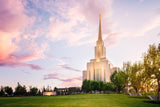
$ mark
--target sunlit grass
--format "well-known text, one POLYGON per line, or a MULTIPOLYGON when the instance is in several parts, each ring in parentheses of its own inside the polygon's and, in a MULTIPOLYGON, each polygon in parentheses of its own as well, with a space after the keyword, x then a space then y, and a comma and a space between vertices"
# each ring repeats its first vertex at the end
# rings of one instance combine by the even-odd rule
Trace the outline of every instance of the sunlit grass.
POLYGON ((119 94, 84 94, 82 95, 76 95, 58 96, 46 96, 28 97, 0 97, 0 107, 159 107, 159 105, 146 103, 143 101, 149 101, 149 99, 141 98, 133 98, 127 95, 119 94))

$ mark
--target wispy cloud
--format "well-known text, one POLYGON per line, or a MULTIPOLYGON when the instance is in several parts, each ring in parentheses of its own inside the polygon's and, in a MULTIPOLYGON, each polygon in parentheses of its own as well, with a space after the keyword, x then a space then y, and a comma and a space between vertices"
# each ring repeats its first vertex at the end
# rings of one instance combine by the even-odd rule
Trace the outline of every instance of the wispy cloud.
POLYGON ((47 34, 49 38, 50 38, 54 41, 59 40, 66 40, 68 45, 71 46, 77 46, 87 44, 91 44, 95 42, 97 38, 98 30, 98 16, 100 12, 102 15, 102 27, 103 37, 105 38, 115 31, 113 31, 113 28, 115 24, 116 23, 111 20, 112 12, 112 0, 98 0, 100 1, 95 0, 77 1, 70 0, 66 2, 67 1, 54 1, 50 0, 46 2, 47 1, 43 1, 39 2, 39 0, 35 1, 33 1, 33 2, 37 8, 40 8, 50 13, 49 23, 50 23, 48 30, 49 30, 48 34, 47 34))
POLYGON ((69 66, 66 64, 62 65, 58 65, 61 67, 67 70, 71 71, 82 72, 79 70, 69 66))
POLYGON ((82 81, 81 83, 82 79, 81 75, 76 75, 78 74, 69 76, 66 78, 61 75, 60 77, 57 73, 53 73, 51 74, 44 75, 44 80, 53 79, 55 79, 63 82, 61 85, 64 87, 77 86, 81 86, 81 85, 82 81))
POLYGON ((104 41, 105 42, 107 47, 108 47, 117 43, 118 41, 119 35, 122 34, 118 32, 116 33, 112 33, 107 36, 104 41))
POLYGON ((70 82, 74 80, 82 80, 82 77, 81 76, 75 77, 70 78, 62 79, 62 77, 59 77, 58 74, 46 74, 48 75, 44 75, 44 80, 51 79, 55 79, 65 82, 70 82))
POLYGON ((26 71, 24 70, 20 70, 26 74, 31 75, 31 72, 26 71))
POLYGON ((63 58, 60 59, 56 58, 56 59, 59 63, 58 62, 57 67, 60 67, 62 69, 66 69, 64 70, 70 71, 81 72, 81 71, 77 69, 72 67, 67 64, 66 63, 63 59, 63 58))
POLYGON ((42 70, 42 68, 40 66, 32 64, 22 63, 0 63, 0 67, 9 67, 13 68, 22 67, 30 67, 31 69, 38 70, 42 70))
POLYGON ((140 35, 143 35, 149 31, 156 28, 160 26, 160 9, 157 9, 156 14, 152 15, 152 19, 150 21, 146 22, 142 28, 143 29, 139 29, 141 30, 137 33, 140 35))

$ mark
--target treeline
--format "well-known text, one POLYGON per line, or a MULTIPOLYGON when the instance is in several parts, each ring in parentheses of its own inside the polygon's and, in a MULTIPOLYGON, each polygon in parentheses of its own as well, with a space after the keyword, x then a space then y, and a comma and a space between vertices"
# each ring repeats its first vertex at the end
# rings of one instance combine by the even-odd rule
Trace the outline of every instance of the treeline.
POLYGON ((47 86, 47 88, 43 87, 42 89, 37 89, 39 88, 30 86, 28 91, 27 92, 27 87, 25 85, 21 85, 18 81, 17 87, 16 87, 14 92, 12 88, 13 87, 8 86, 2 87, 4 86, 1 86, 0 91, 0 96, 42 96, 43 94, 43 92, 50 91, 53 91, 55 89, 52 90, 51 87, 47 86))
POLYGON ((93 91, 97 91, 95 90, 100 91, 114 91, 115 89, 114 85, 110 82, 106 83, 105 83, 101 81, 96 81, 88 80, 84 80, 83 82, 82 89, 83 91, 89 93, 87 92, 93 91))

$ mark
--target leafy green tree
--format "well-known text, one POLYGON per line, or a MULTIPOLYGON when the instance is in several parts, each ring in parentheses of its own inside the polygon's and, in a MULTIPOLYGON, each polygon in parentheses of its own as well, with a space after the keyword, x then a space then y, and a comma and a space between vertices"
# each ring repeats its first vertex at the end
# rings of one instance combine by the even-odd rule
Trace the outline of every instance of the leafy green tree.
POLYGON ((26 88, 25 86, 21 86, 18 81, 18 84, 16 88, 15 89, 15 95, 26 95, 26 91, 27 93, 26 88))
POLYGON ((155 79, 157 82, 157 102, 159 102, 159 96, 160 82, 160 42, 157 48, 155 44, 151 45, 149 45, 149 49, 148 50, 144 55, 144 64, 145 72, 151 79, 155 79))
POLYGON ((1 85, 0 94, 0 96, 4 96, 5 94, 4 89, 1 85))
POLYGON ((120 93, 120 91, 124 89, 126 84, 126 80, 127 78, 125 73, 121 71, 117 72, 118 71, 114 71, 110 78, 111 81, 114 85, 116 89, 116 92, 119 93, 120 93))
POLYGON ((123 71, 125 72, 127 80, 126 78, 126 92, 129 93, 129 75, 131 71, 131 63, 129 62, 124 62, 123 65, 123 71))
POLYGON ((30 93, 29 91, 30 95, 35 96, 38 94, 38 88, 34 87, 30 87, 30 93))
POLYGON ((42 92, 46 92, 46 90, 45 86, 43 86, 42 91, 42 92))
POLYGON ((114 91, 115 88, 112 82, 108 82, 104 84, 104 90, 110 91, 114 91))
POLYGON ((100 91, 104 90, 105 86, 104 88, 104 82, 103 81, 99 81, 99 91, 100 91))
POLYGON ((86 92, 92 91, 91 90, 91 81, 90 80, 86 80, 86 78, 83 82, 82 86, 82 90, 86 92))
POLYGON ((96 90, 100 90, 100 82, 98 81, 91 81, 91 90, 95 91, 96 90))
POLYGON ((41 90, 38 90, 38 96, 41 96, 42 94, 41 90))
POLYGON ((7 86, 5 87, 4 88, 5 92, 9 95, 12 95, 13 91, 12 87, 7 86))
POLYGON ((54 91, 56 91, 57 93, 58 88, 56 87, 54 87, 54 91))
POLYGON ((131 68, 129 75, 129 80, 131 85, 135 90, 137 94, 138 97, 139 95, 139 91, 143 84, 143 81, 145 77, 144 72, 144 68, 142 63, 140 62, 138 63, 134 63, 132 67, 131 68))

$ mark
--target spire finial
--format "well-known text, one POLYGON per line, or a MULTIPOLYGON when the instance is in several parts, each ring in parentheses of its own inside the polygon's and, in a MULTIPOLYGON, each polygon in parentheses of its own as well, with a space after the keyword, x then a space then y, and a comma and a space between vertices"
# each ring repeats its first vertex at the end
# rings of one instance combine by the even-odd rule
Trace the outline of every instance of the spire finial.
POLYGON ((101 19, 101 14, 99 14, 99 19, 101 19))

